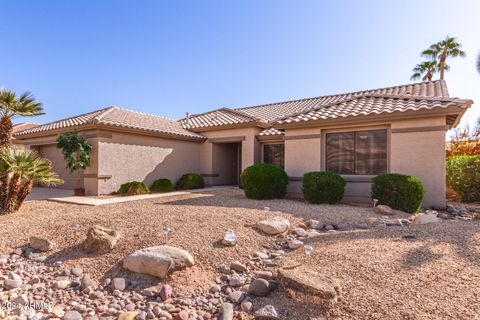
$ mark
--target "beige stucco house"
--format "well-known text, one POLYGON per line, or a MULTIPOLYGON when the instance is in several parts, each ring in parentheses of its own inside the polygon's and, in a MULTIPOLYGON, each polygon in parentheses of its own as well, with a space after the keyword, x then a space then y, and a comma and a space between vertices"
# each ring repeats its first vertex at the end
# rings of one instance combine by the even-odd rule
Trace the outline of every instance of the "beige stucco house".
POLYGON ((267 104, 235 109, 223 108, 196 115, 187 115, 184 119, 177 121, 153 115, 112 107, 38 126, 16 133, 15 138, 52 161, 54 169, 65 181, 64 187, 75 188, 75 177, 67 172, 61 153, 54 147, 57 134, 74 129, 89 140, 93 146, 92 164, 82 175, 87 194, 95 195, 111 193, 126 181, 141 180, 150 183, 159 178, 168 178, 175 181, 185 172, 197 172, 203 175, 207 185, 229 185, 238 183, 240 172, 249 165, 260 162, 270 162, 284 167, 290 178, 289 193, 301 195, 301 182, 303 174, 310 171, 331 170, 342 174, 347 182, 345 201, 370 201, 371 178, 378 174, 392 172, 413 175, 421 180, 427 191, 424 206, 444 207, 445 203, 445 135, 447 130, 457 125, 465 111, 473 101, 450 97, 444 81, 432 81, 371 90, 267 104))

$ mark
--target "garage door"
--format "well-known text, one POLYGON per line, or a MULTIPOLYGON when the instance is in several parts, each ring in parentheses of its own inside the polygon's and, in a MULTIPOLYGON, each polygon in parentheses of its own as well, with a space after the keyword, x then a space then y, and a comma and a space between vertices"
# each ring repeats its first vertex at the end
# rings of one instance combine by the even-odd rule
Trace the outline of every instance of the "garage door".
MULTIPOLYGON (((65 161, 61 152, 55 145, 51 145, 47 146, 41 146, 39 149, 39 153, 41 157, 46 158, 52 162, 52 167, 53 171, 59 174, 60 178, 66 182, 62 185, 58 186, 59 188, 68 189, 73 189, 76 187, 76 183, 78 175, 78 173, 72 173, 66 168, 65 161)), ((83 185, 83 172, 82 174, 82 187, 83 185)))

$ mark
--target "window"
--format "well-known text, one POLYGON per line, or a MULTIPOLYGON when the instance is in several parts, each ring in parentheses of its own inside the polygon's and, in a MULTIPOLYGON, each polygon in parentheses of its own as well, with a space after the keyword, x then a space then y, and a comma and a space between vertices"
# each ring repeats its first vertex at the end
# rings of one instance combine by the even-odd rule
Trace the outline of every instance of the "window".
POLYGON ((387 134, 386 130, 374 130, 370 131, 360 131, 352 132, 332 133, 326 134, 326 169, 341 174, 374 175, 386 173, 387 169, 387 134))
POLYGON ((284 144, 264 144, 263 149, 264 147, 264 154, 263 152, 264 162, 266 163, 270 163, 278 166, 282 168, 284 168, 284 144))

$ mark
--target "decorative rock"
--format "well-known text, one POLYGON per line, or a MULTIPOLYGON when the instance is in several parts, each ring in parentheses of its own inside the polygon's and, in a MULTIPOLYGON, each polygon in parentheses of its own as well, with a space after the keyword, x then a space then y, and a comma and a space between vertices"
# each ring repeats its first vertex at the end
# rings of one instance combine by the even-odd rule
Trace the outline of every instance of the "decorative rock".
POLYGON ((221 307, 220 314, 221 312, 222 318, 220 319, 225 320, 233 320, 233 305, 230 303, 223 303, 221 307))
POLYGON ((282 287, 294 294, 291 295, 300 299, 312 297, 312 300, 329 303, 334 302, 341 296, 341 289, 338 280, 323 276, 315 271, 300 267, 295 268, 282 268, 278 270, 282 287))
POLYGON ((176 319, 181 320, 188 320, 189 316, 188 312, 186 310, 182 310, 176 315, 176 319))
POLYGON ((87 237, 83 244, 84 250, 90 253, 106 253, 110 251, 115 247, 117 243, 120 238, 120 235, 117 231, 110 229, 97 225, 96 225, 88 230, 87 237))
POLYGON ((159 294, 162 301, 166 301, 166 300, 170 299, 171 296, 173 291, 171 286, 169 285, 163 285, 161 289, 159 294))
POLYGON ((241 303, 241 309, 243 312, 247 312, 248 313, 252 311, 253 307, 253 306, 252 302, 245 300, 241 303))
POLYGON ((297 236, 301 237, 305 237, 307 235, 305 229, 301 228, 295 228, 294 232, 297 236))
POLYGON ((60 289, 65 289, 70 286, 71 282, 72 281, 66 280, 59 280, 61 281, 56 281, 55 286, 55 288, 60 289))
POLYGON ((266 305, 255 312, 255 319, 262 320, 271 320, 278 319, 278 314, 274 306, 270 305, 266 305))
POLYGON ((81 320, 83 319, 80 313, 76 311, 68 311, 64 314, 63 319, 64 320, 81 320))
POLYGON ((211 286, 209 292, 212 293, 216 293, 221 291, 221 286, 216 284, 215 284, 211 286))
POLYGON ((260 297, 266 296, 269 292, 269 283, 267 280, 263 279, 254 279, 256 280, 252 281, 248 289, 248 294, 260 297))
POLYGON ((121 312, 118 317, 118 320, 134 320, 136 316, 137 316, 139 312, 135 312, 129 311, 131 312, 121 312))
POLYGON ((290 226, 290 222, 286 219, 282 217, 276 217, 266 220, 259 221, 257 224, 257 228, 264 232, 265 233, 271 235, 275 235, 287 231, 290 226))
POLYGON ((121 291, 125 290, 126 286, 126 282, 124 278, 113 278, 111 284, 113 290, 117 290, 121 291))
POLYGON ((19 288, 22 284, 22 280, 16 279, 5 279, 3 285, 5 289, 9 290, 19 288))
POLYGON ((39 237, 33 236, 31 237, 30 238, 30 247, 36 250, 44 252, 48 251, 54 248, 54 243, 46 239, 41 238, 39 237))
POLYGON ((273 278, 273 276, 272 272, 268 271, 254 271, 256 278, 260 278, 264 279, 269 280, 273 278))
POLYGON ((324 228, 324 224, 320 223, 320 221, 312 219, 311 219, 307 221, 306 224, 308 227, 313 229, 320 230, 324 228))
POLYGON ((294 250, 300 248, 304 245, 302 241, 298 240, 289 240, 288 239, 287 244, 289 248, 294 250))
POLYGON ((330 231, 335 229, 333 225, 325 225, 324 229, 327 231, 330 231))
POLYGON ((237 304, 243 301, 245 297, 245 296, 244 292, 240 291, 233 291, 228 295, 228 299, 233 303, 237 304))
POLYGON ((230 267, 231 269, 236 271, 242 273, 247 271, 247 267, 241 263, 237 261, 235 261, 231 263, 230 267))
POLYGON ((258 251, 254 253, 254 256, 262 259, 267 259, 269 258, 268 254, 265 253, 261 251, 258 251))
POLYGON ((98 286, 96 282, 93 280, 91 278, 89 274, 84 274, 81 280, 80 285, 80 289, 83 290, 89 287, 94 288, 95 288, 98 286))
POLYGON ((414 217, 413 224, 423 224, 434 223, 439 221, 438 217, 433 213, 421 213, 414 217))
POLYGON ((378 205, 373 208, 373 210, 374 212, 381 215, 392 215, 393 213, 393 209, 386 205, 378 205))
POLYGON ((81 268, 73 268, 72 267, 71 272, 74 276, 81 276, 83 273, 83 269, 81 268))
POLYGON ((239 287, 245 284, 246 281, 245 278, 242 277, 236 274, 234 275, 232 275, 229 281, 229 285, 233 287, 239 287))
POLYGON ((123 262, 123 267, 128 270, 139 273, 143 273, 161 278, 165 278, 170 272, 190 267, 194 265, 193 257, 187 251, 177 248, 169 246, 158 246, 154 247, 151 247, 139 250, 126 257, 123 262))

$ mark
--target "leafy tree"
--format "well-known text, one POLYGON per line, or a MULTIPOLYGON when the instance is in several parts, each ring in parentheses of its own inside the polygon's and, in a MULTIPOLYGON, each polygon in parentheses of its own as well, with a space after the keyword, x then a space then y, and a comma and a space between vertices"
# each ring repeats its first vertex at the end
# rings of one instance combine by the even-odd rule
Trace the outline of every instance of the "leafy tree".
POLYGON ((7 177, 6 188, 0 189, 2 201, 0 205, 0 213, 3 214, 15 212, 19 209, 30 192, 34 183, 38 183, 42 185, 53 186, 64 183, 55 172, 51 172, 51 165, 50 161, 41 158, 36 152, 29 150, 23 150, 4 147, 0 149, 0 172, 7 177))
POLYGON ((0 89, 0 147, 9 147, 11 144, 11 135, 13 127, 12 118, 19 116, 36 116, 44 114, 41 102, 36 102, 34 98, 28 91, 18 96, 15 92, 5 89, 0 89))
POLYGON ((468 125, 463 128, 454 129, 449 142, 447 142, 447 148, 446 152, 448 157, 452 156, 469 155, 480 155, 480 118, 479 118, 475 127, 472 127, 468 125))
MULTIPOLYGON (((92 147, 85 138, 78 136, 77 131, 72 131, 59 135, 57 139, 57 148, 61 149, 66 163, 66 168, 72 173, 76 171, 80 174, 80 170, 86 169, 90 164, 90 152, 92 147)), ((77 187, 75 191, 78 196, 84 194, 81 182, 80 175, 77 175, 77 187)))
POLYGON ((438 61, 438 69, 440 73, 440 79, 444 81, 444 72, 449 70, 449 67, 446 63, 447 58, 452 57, 466 57, 465 51, 461 50, 462 45, 453 37, 446 36, 446 39, 440 41, 432 45, 427 49, 422 52, 422 55, 434 61, 438 61))
POLYGON ((421 63, 416 65, 416 66, 413 70, 413 74, 411 77, 411 81, 420 79, 423 81, 432 81, 432 76, 433 78, 434 73, 438 72, 438 63, 434 60, 430 61, 425 61, 421 63))

